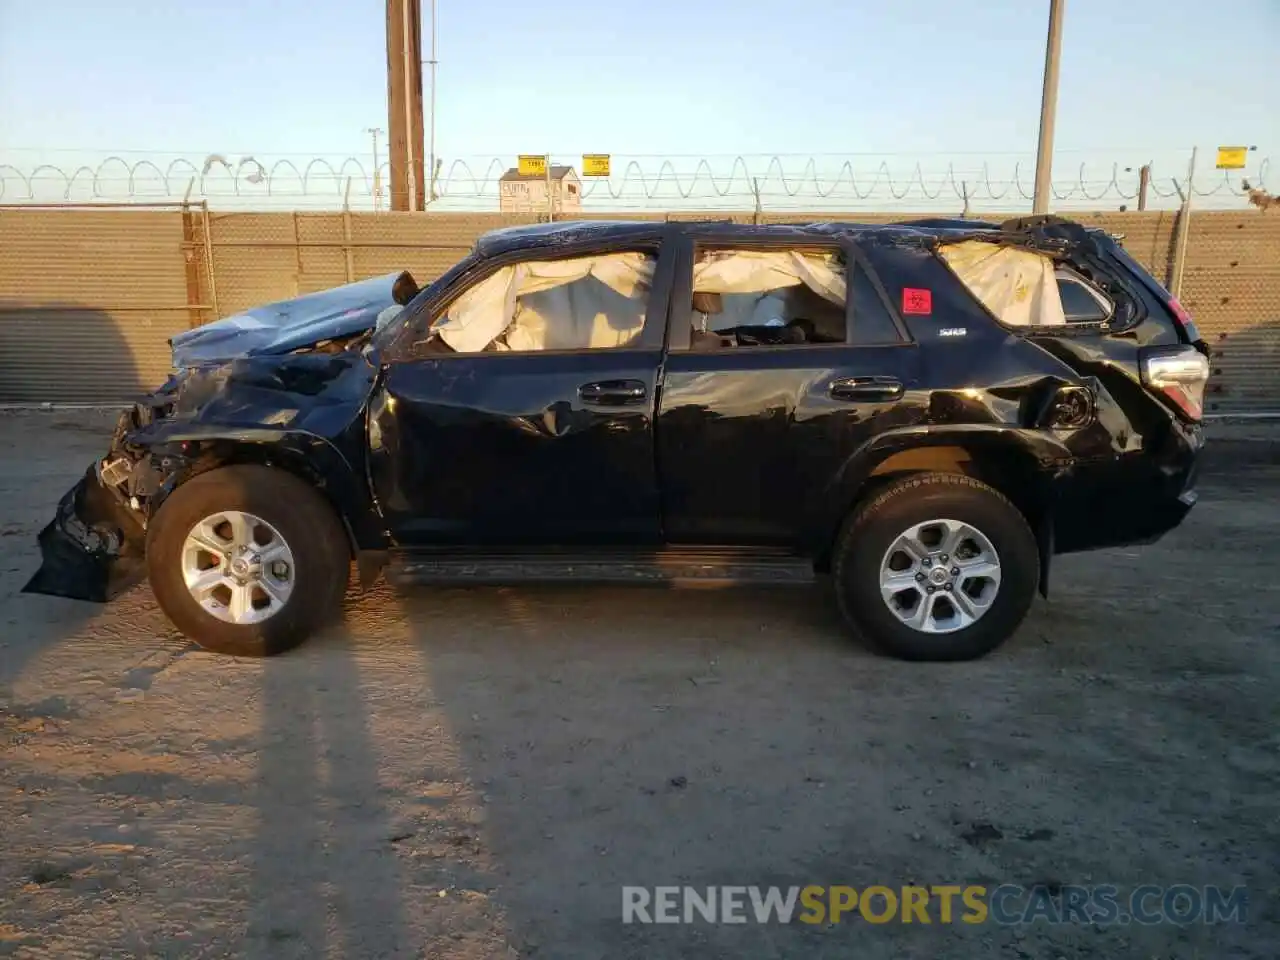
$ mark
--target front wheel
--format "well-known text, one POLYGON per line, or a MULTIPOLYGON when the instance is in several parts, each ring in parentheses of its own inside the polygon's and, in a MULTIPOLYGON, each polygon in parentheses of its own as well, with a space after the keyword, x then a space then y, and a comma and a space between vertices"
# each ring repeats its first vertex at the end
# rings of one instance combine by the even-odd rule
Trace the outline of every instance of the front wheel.
POLYGON ((332 507, 311 487, 290 473, 258 465, 236 465, 202 473, 176 489, 164 503, 148 529, 147 561, 150 580, 159 605, 176 627, 205 649, 234 655, 259 656, 277 654, 298 644, 336 612, 344 595, 349 572, 350 556, 345 532, 332 507))
POLYGON ((948 474, 923 474, 897 481, 853 513, 837 544, 833 574, 841 611, 854 630, 886 653, 908 660, 965 660, 983 656, 1013 634, 1029 610, 1039 578, 1039 554, 1035 538, 1023 515, 1002 494, 972 478, 948 474))

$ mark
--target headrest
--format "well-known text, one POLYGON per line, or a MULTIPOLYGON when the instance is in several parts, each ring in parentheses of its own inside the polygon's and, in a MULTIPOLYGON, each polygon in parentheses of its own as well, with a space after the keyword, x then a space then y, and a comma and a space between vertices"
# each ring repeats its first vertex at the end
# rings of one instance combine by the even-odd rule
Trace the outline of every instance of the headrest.
POLYGON ((721 294, 695 291, 692 296, 692 307, 694 311, 709 315, 719 314, 723 312, 723 304, 721 294))

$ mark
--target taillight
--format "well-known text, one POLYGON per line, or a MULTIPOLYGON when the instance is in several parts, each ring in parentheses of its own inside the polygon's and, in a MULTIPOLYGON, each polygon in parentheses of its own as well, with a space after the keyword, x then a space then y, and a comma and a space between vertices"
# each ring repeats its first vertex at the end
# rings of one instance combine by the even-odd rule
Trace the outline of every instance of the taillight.
POLYGON ((1195 346, 1185 345, 1171 348, 1149 348, 1141 357, 1141 378, 1147 387, 1159 393, 1191 420, 1197 421, 1202 418, 1205 387, 1210 373, 1209 361, 1195 346))
POLYGON ((1167 306, 1183 329, 1188 339, 1193 342, 1199 339, 1199 334, 1192 316, 1176 297, 1169 295, 1167 301, 1167 306))

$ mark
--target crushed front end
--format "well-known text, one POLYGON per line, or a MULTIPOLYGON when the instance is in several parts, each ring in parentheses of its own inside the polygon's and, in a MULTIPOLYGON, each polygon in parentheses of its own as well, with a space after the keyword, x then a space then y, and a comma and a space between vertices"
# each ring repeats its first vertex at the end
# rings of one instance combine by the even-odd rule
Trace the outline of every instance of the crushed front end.
POLYGON ((287 355, 238 358, 224 363, 186 369, 120 414, 107 452, 61 500, 54 519, 39 535, 43 564, 23 591, 105 603, 143 578, 147 524, 172 491, 189 477, 231 462, 254 462, 272 466, 289 462, 295 470, 363 518, 370 508, 348 463, 359 462, 365 445, 361 412, 376 375, 376 367, 358 350, 301 349, 287 355))
POLYGON ((41 567, 24 587, 23 592, 105 603, 145 578, 145 499, 151 491, 149 478, 158 478, 145 454, 129 445, 126 438, 132 431, 164 411, 172 402, 172 380, 165 388, 120 414, 108 454, 89 467, 82 479, 61 498, 53 520, 37 536, 42 558, 41 567))
POLYGON ((54 519, 38 535, 43 564, 22 592, 105 602, 145 577, 145 532, 150 516, 179 480, 213 464, 236 443, 271 445, 292 429, 311 437, 334 437, 350 425, 368 394, 374 372, 359 351, 369 334, 397 314, 420 289, 409 273, 399 272, 251 309, 177 335, 170 342, 175 373, 162 387, 125 410, 118 419, 108 451, 60 501, 54 519))

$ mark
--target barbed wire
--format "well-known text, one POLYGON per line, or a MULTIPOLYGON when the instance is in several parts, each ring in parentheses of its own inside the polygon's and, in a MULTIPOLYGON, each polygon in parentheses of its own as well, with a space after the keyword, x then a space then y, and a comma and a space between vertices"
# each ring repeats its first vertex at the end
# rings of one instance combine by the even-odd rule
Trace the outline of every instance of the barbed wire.
MULTIPOLYGON (((1035 165, 1019 158, 1010 165, 984 161, 975 167, 950 161, 932 168, 919 161, 897 173, 887 159, 866 167, 852 155, 833 165, 840 155, 797 154, 621 158, 612 176, 583 178, 581 189, 583 203, 602 209, 661 209, 674 204, 697 208, 748 209, 755 204, 782 210, 818 201, 827 206, 997 204, 1010 208, 1031 202, 1035 165)), ((259 160, 250 154, 235 160, 213 153, 200 160, 137 158, 122 152, 73 166, 42 162, 27 170, 0 162, 0 203, 91 201, 201 201, 249 209, 286 203, 325 209, 373 206, 389 179, 388 163, 373 169, 360 157, 259 160)), ((433 183, 435 206, 456 209, 496 209, 499 205, 499 183, 512 164, 503 157, 442 160, 433 183)), ((1129 203, 1139 196, 1139 171, 1134 165, 1113 162, 1108 166, 1081 162, 1071 178, 1056 177, 1050 188, 1057 204, 1129 203)), ((1198 174, 1189 186, 1194 197, 1226 201, 1242 199, 1248 185, 1266 190, 1271 158, 1262 158, 1247 175, 1225 170, 1198 174)), ((1163 176, 1151 165, 1148 200, 1180 198, 1188 186, 1186 176, 1163 176)))

